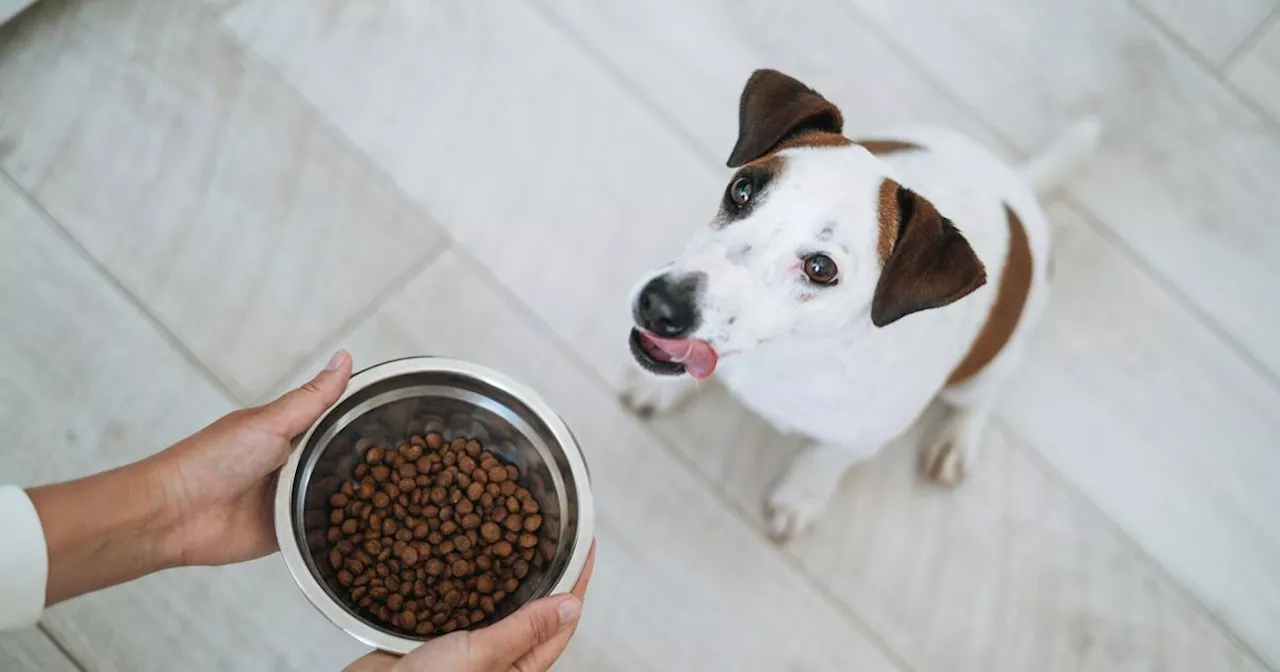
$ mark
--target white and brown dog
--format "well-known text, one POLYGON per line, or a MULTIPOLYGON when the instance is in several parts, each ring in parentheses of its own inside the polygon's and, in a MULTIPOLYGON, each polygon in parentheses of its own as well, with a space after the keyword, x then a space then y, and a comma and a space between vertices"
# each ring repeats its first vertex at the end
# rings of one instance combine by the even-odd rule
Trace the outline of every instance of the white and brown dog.
POLYGON ((810 436, 814 445, 796 460, 768 497, 766 508, 772 535, 786 540, 810 525, 824 511, 844 472, 907 430, 936 397, 953 410, 942 432, 925 451, 925 473, 942 482, 958 482, 973 461, 996 396, 1020 356, 1047 297, 1051 232, 1035 195, 1093 149, 1098 125, 1084 121, 1051 151, 1016 170, 965 137, 938 129, 915 129, 858 141, 844 137, 840 110, 814 90, 779 72, 761 69, 751 76, 741 96, 739 137, 727 164, 735 169, 709 230, 697 236, 678 259, 653 271, 638 286, 633 299, 632 356, 649 375, 633 375, 623 398, 642 413, 671 409, 698 381, 716 373, 737 398, 780 430, 810 436))

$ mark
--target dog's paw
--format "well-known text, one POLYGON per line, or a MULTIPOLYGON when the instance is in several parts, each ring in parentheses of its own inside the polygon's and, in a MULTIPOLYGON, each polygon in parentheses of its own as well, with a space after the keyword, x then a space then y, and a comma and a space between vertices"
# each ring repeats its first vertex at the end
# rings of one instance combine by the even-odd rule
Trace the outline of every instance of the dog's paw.
POLYGON ((673 411, 686 401, 696 386, 695 382, 689 377, 669 378, 660 378, 635 370, 629 370, 619 395, 621 402, 641 418, 648 418, 654 415, 673 411))
POLYGON ((802 456, 769 494, 765 503, 766 526, 770 537, 777 543, 784 543, 793 539, 809 529, 825 512, 838 487, 840 474, 823 473, 811 470, 802 456))
POLYGON ((980 428, 982 419, 967 417, 963 415, 944 425, 923 453, 921 467, 921 471, 929 479, 943 486, 955 486, 961 483, 969 474, 976 460, 980 428))

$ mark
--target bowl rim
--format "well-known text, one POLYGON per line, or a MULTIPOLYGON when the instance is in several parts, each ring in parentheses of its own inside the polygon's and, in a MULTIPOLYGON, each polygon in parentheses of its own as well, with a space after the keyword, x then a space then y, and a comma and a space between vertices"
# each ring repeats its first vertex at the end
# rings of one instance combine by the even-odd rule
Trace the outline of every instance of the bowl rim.
POLYGON ((310 603, 332 623, 366 645, 385 651, 403 655, 419 647, 426 641, 399 636, 371 626, 355 616, 331 597, 311 571, 298 541, 297 523, 293 515, 292 494, 301 464, 301 448, 311 440, 317 428, 343 401, 372 384, 397 376, 413 373, 438 372, 463 375, 500 389, 526 405, 550 431, 556 442, 561 446, 575 483, 578 497, 578 524, 572 553, 560 576, 547 592, 539 597, 569 592, 580 577, 586 563, 594 530, 594 504, 589 473, 581 447, 563 419, 531 388, 485 366, 463 360, 431 356, 415 356, 385 361, 366 368, 352 375, 343 393, 292 445, 289 457, 279 473, 274 500, 274 518, 277 542, 289 573, 310 603))

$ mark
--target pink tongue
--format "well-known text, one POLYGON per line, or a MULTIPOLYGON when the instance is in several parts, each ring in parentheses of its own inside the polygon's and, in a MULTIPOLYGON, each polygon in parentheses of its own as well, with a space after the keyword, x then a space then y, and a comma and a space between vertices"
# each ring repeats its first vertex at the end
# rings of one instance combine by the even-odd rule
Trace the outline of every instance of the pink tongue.
POLYGON ((646 339, 655 345, 673 360, 684 365, 686 373, 698 380, 703 380, 711 376, 717 364, 717 355, 714 349, 705 341, 694 339, 663 339, 650 334, 645 334, 646 339))

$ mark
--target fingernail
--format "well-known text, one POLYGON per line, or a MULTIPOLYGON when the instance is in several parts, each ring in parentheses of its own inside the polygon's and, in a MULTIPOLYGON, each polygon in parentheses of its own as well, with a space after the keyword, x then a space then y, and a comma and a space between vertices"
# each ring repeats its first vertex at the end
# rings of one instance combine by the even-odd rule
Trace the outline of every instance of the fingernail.
POLYGON ((338 369, 341 365, 346 356, 345 350, 337 350, 331 358, 325 368, 325 371, 333 371, 338 369))
POLYGON ((581 608, 581 603, 577 597, 571 597, 564 601, 558 606, 557 611, 558 617, 561 624, 569 623, 577 619, 580 614, 581 608))

